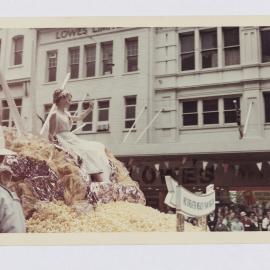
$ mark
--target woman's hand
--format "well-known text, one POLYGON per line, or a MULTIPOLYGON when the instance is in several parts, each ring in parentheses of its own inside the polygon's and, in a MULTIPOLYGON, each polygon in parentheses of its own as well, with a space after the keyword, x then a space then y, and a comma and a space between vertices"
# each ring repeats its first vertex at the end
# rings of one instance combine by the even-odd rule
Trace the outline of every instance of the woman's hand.
POLYGON ((92 111, 94 107, 94 103, 93 101, 89 101, 89 107, 83 112, 78 116, 76 117, 73 116, 72 119, 73 121, 77 121, 82 120, 92 111))
POLYGON ((93 110, 94 106, 94 102, 93 101, 89 101, 89 105, 88 110, 93 110))

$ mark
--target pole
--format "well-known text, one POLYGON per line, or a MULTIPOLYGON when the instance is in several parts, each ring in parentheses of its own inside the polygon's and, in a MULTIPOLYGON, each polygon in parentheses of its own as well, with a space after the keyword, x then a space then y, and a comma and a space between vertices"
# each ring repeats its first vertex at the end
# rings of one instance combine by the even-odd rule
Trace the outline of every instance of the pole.
POLYGON ((207 216, 203 216, 198 218, 198 223, 199 227, 203 229, 203 231, 205 231, 206 233, 207 229, 207 216))
POLYGON ((23 121, 20 115, 13 98, 9 87, 4 77, 1 68, 0 71, 0 82, 2 86, 3 91, 6 97, 7 101, 11 114, 12 117, 15 123, 15 125, 18 130, 20 134, 25 134, 26 132, 23 122, 23 121))
POLYGON ((233 100, 235 110, 236 114, 236 121, 238 126, 239 136, 241 140, 243 137, 243 128, 241 124, 241 112, 238 106, 237 101, 238 100, 233 100))
MULTIPOLYGON (((45 131, 47 125, 52 114, 56 108, 56 106, 57 105, 53 104, 45 121, 45 123, 44 123, 40 132, 40 135, 43 135, 45 131)), ((67 73, 67 74, 61 86, 61 89, 64 89, 70 77, 70 73, 67 73)))
MULTIPOLYGON (((82 103, 87 99, 85 98, 89 95, 87 94, 85 94, 85 95, 81 102, 80 103, 80 104, 84 104, 82 103)), ((76 116, 79 112, 79 105, 78 108, 76 112, 75 112, 73 116, 76 116)))
POLYGON ((163 110, 163 107, 162 110, 161 108, 150 122, 145 128, 142 132, 137 139, 135 143, 137 143, 142 137, 145 133, 150 127, 158 117, 159 115, 163 110))
POLYGON ((62 89, 64 90, 67 83, 70 77, 70 73, 67 73, 67 74, 64 81, 63 82, 61 88, 62 89))
POLYGON ((245 124, 244 126, 243 135, 244 137, 246 135, 248 124, 250 117, 252 107, 253 103, 253 101, 250 102, 250 103, 248 112, 245 124))
POLYGON ((83 124, 71 132, 74 133, 83 128, 86 124, 85 122, 84 124, 83 124))
POLYGON ((180 214, 182 213, 177 212, 176 215, 176 231, 179 232, 184 232, 184 226, 185 220, 184 215, 180 214))
POLYGON ((128 140, 127 139, 129 136, 134 127, 142 115, 145 110, 146 108, 147 110, 147 106, 144 106, 135 120, 133 124, 129 129, 127 134, 122 142, 123 143, 124 143, 128 140))

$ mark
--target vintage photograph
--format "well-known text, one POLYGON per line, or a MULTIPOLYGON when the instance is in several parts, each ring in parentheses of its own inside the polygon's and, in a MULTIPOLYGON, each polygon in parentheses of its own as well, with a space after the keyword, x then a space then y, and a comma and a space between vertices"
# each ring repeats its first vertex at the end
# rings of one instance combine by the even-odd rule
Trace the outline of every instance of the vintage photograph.
POLYGON ((234 26, 185 27, 100 27, 78 28, 0 28, 0 121, 0 233, 68 233, 91 232, 222 232, 270 231, 270 27, 264 26, 234 26))

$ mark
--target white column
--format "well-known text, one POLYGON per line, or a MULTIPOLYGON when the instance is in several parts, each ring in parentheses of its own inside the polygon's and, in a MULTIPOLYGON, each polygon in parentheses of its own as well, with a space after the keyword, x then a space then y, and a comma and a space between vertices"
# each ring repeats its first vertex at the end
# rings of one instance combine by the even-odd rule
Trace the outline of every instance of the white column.
POLYGON ((224 125, 225 120, 224 117, 224 107, 223 98, 219 98, 218 100, 218 104, 219 118, 219 125, 224 125))
POLYGON ((85 64, 84 57, 84 45, 80 46, 80 51, 79 66, 79 78, 81 78, 85 77, 85 67, 84 62, 85 64))
POLYGON ((203 126, 203 102, 202 100, 198 100, 198 126, 201 127, 203 126))
POLYGON ((102 75, 101 64, 101 45, 98 41, 98 43, 96 43, 96 57, 95 70, 96 68, 95 72, 95 76, 98 76, 102 75))
POLYGON ((194 32, 195 50, 195 70, 197 71, 201 69, 201 59, 200 48, 201 50, 200 42, 199 29, 197 28, 196 27, 194 32))
POLYGON ((218 57, 218 67, 220 68, 224 67, 223 49, 223 42, 222 27, 217 27, 217 41, 218 57))

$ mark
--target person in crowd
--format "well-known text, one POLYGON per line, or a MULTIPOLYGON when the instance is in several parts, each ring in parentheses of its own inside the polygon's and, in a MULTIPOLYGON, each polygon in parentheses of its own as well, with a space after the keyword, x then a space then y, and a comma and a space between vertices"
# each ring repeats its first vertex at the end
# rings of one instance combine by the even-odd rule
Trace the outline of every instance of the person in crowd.
POLYGON ((193 226, 198 226, 198 219, 197 218, 193 218, 191 222, 193 226))
POLYGON ((211 212, 213 213, 209 213, 211 214, 207 216, 207 224, 209 228, 210 231, 214 231, 215 229, 215 228, 217 221, 217 214, 216 216, 215 212, 211 212))
POLYGON ((226 206, 225 205, 223 213, 224 217, 228 217, 227 216, 229 213, 229 208, 230 207, 226 206))
POLYGON ((251 211, 250 218, 250 219, 252 223, 251 230, 254 231, 258 231, 259 229, 259 225, 258 218, 253 211, 252 213, 251 211))
POLYGON ((223 218, 221 217, 219 217, 217 221, 217 223, 215 227, 215 231, 221 232, 222 231, 229 231, 228 227, 223 223, 223 218))
POLYGON ((244 226, 242 222, 240 221, 238 217, 235 217, 232 222, 231 225, 231 231, 235 232, 236 231, 244 231, 244 226))
POLYGON ((16 193, 12 192, 4 186, 0 185, 0 233, 24 233, 26 232, 25 223, 25 219, 22 208, 20 202, 20 201, 16 193))
POLYGON ((251 231, 252 229, 252 223, 250 219, 247 215, 245 211, 242 211, 240 214, 241 218, 241 222, 243 223, 245 231, 251 231))
MULTIPOLYGON (((16 193, 11 191, 4 185, 0 184, 0 233, 25 233, 26 231, 25 223, 25 219, 22 207, 19 199, 16 193)), ((2 145, 0 148, 0 164, 2 165, 4 159, 6 155, 16 155, 16 153, 4 148, 4 137, 0 135, 0 140, 2 145)), ((1 167, 0 173, 1 179, 4 174, 4 169, 1 167)), ((0 127, 1 131, 2 133, 2 127, 0 127)))
POLYGON ((262 227, 263 215, 258 215, 258 230, 261 231, 262 231, 262 227))
POLYGON ((49 121, 49 139, 51 142, 59 144, 67 150, 72 154, 78 156, 82 161, 82 165, 86 172, 90 175, 92 180, 98 182, 109 182, 111 169, 104 145, 98 142, 92 141, 88 141, 81 139, 73 133, 71 131, 73 121, 74 122, 82 120, 92 111, 93 107, 93 103, 89 101, 89 107, 82 113, 78 116, 73 116, 67 111, 71 103, 71 94, 61 89, 56 89, 53 95, 53 101, 56 106, 56 110, 51 114, 49 121))
POLYGON ((262 231, 267 231, 268 229, 269 224, 270 226, 270 210, 268 210, 262 221, 262 231))

